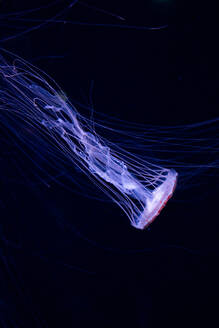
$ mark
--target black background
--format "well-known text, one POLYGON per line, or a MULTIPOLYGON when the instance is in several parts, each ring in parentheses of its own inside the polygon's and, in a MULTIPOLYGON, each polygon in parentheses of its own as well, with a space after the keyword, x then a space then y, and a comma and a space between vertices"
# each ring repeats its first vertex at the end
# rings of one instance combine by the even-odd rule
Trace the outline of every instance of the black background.
MULTIPOLYGON (((16 157, 2 145, 0 191, 1 218, 0 223, 0 327, 107 327, 196 327, 200 322, 209 326, 216 326, 218 277, 217 267, 218 257, 218 177, 210 178, 196 188, 191 187, 184 192, 176 191, 174 197, 147 231, 138 231, 130 226, 127 218, 115 204, 99 202, 71 192, 54 183, 49 188, 43 183, 31 187, 25 183, 25 176, 22 184, 17 182, 21 180, 16 164, 16 157), (19 174, 19 179, 9 179, 19 174)), ((204 6, 198 2, 172 1, 107 1, 86 1, 92 8, 79 3, 68 9, 69 1, 60 1, 55 5, 24 16, 31 21, 8 20, 6 14, 46 5, 47 1, 0 1, 0 30, 1 46, 17 54, 39 67, 54 78, 70 99, 88 103, 91 85, 93 85, 92 97, 95 110, 128 121, 147 124, 171 125, 186 124, 218 117, 218 70, 217 33, 218 23, 215 9, 209 3, 204 6), (36 20, 45 21, 65 9, 58 22, 49 23, 21 35, 16 35, 37 25, 36 20), (146 30, 143 26, 154 27, 169 25, 159 30, 146 30), (125 22, 111 16, 110 12, 125 17, 125 22), (71 25, 68 21, 81 23, 71 25), (86 21, 91 25, 82 25, 86 21)))

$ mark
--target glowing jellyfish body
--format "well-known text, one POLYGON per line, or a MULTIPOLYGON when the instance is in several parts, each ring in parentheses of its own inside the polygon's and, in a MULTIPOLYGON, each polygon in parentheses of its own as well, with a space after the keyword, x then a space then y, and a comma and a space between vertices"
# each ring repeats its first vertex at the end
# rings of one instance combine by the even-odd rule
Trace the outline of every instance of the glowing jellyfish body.
MULTIPOLYGON (((67 123, 64 119, 59 117, 55 120, 48 119, 46 122, 44 118, 43 124, 51 130, 56 130, 68 145, 71 150, 93 176, 104 184, 105 187, 112 187, 119 191, 123 198, 125 197, 130 206, 126 206, 129 211, 129 217, 133 226, 139 229, 143 229, 149 225, 156 217, 160 212, 172 195, 174 189, 176 184, 177 174, 173 169, 155 168, 158 170, 153 170, 149 167, 144 168, 143 182, 136 178, 134 173, 129 172, 133 170, 131 163, 126 163, 114 154, 113 150, 111 149, 99 139, 95 132, 86 132, 77 118, 77 114, 74 110, 74 108, 60 103, 59 108, 44 106, 48 109, 52 109, 54 113, 64 112, 66 117, 71 119, 67 123)), ((138 170, 137 166, 133 169, 138 170)), ((121 204, 123 200, 121 199, 121 204)))
MULTIPOLYGON (((93 180, 122 208, 129 218, 132 224, 135 228, 142 229, 148 226, 160 212, 168 200, 172 195, 176 184, 177 174, 173 169, 164 168, 160 166, 153 164, 125 151, 116 145, 96 133, 93 122, 80 115, 74 106, 45 80, 39 72, 30 65, 23 61, 17 58, 13 65, 9 64, 1 57, 0 70, 4 86, 1 90, 0 99, 1 103, 0 108, 1 111, 19 118, 25 125, 26 129, 33 129, 44 139, 49 138, 53 141, 53 148, 64 154, 66 158, 76 165, 93 180)), ((21 129, 19 133, 23 133, 21 129)))

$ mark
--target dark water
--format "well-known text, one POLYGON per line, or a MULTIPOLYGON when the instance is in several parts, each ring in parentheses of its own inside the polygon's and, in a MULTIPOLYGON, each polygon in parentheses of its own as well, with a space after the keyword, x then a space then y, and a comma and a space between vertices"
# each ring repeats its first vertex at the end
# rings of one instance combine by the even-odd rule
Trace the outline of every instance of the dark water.
MULTIPOLYGON (((0 208, 1 212, 0 229, 0 327, 166 327, 196 327, 200 321, 212 327, 216 321, 218 278, 217 270, 218 256, 218 177, 214 172, 195 187, 188 188, 184 193, 176 190, 174 197, 149 229, 142 232, 131 227, 126 217, 116 205, 86 198, 52 182, 48 185, 34 178, 32 186, 27 178, 30 162, 25 160, 17 148, 8 148, 8 144, 2 138, 1 147, 0 208)), ((218 84, 217 22, 214 8, 197 2, 163 1, 89 1, 68 8, 70 1, 60 1, 47 7, 48 1, 2 1, 0 3, 0 29, 1 47, 10 50, 39 67, 55 79, 71 100, 88 104, 90 95, 97 111, 128 121, 147 124, 167 125, 186 124, 218 117, 218 84), (15 19, 9 19, 8 13, 43 7, 42 9, 25 15, 17 13, 15 19), (25 33, 25 31, 49 19, 53 21, 25 33), (140 27, 154 27, 165 26, 159 30, 148 30, 140 27), (126 19, 114 18, 114 13, 126 19)))

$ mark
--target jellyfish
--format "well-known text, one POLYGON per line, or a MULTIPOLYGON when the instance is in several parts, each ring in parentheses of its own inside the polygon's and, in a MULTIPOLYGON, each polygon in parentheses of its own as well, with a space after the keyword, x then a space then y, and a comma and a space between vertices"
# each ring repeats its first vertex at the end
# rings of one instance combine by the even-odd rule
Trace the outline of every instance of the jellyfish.
POLYGON ((44 157, 49 153, 56 154, 56 164, 59 160, 58 156, 64 156, 65 160, 77 167, 89 177, 95 183, 115 202, 120 206, 127 215, 132 225, 138 229, 144 229, 155 219, 171 197, 175 188, 177 179, 177 172, 173 169, 164 167, 128 152, 120 146, 97 133, 95 126, 99 126, 94 121, 80 114, 77 109, 67 98, 55 82, 38 69, 20 58, 2 50, 0 60, 1 87, 0 92, 0 105, 1 121, 28 146, 40 148, 42 140, 46 141, 46 152, 39 150, 44 157), (26 137, 28 131, 32 131, 32 136, 26 137))

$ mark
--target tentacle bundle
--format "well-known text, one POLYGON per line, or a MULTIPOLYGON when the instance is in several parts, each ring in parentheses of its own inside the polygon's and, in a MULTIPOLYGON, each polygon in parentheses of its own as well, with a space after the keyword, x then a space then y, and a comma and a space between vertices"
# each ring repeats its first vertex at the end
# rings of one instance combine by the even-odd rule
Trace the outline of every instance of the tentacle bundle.
POLYGON ((96 181, 101 188, 125 211, 134 227, 142 229, 148 226, 160 212, 168 200, 172 195, 176 184, 177 174, 174 170, 161 167, 145 161, 135 156, 112 144, 97 134, 91 121, 80 115, 74 106, 63 96, 61 91, 57 91, 58 87, 53 81, 56 87, 54 89, 43 76, 42 72, 18 58, 15 58, 14 62, 10 64, 2 57, 0 57, 0 70, 2 86, 0 96, 0 111, 21 119, 30 128, 33 126, 38 129, 39 134, 52 138, 54 145, 60 152, 64 153, 65 157, 77 165, 87 174, 96 181))

